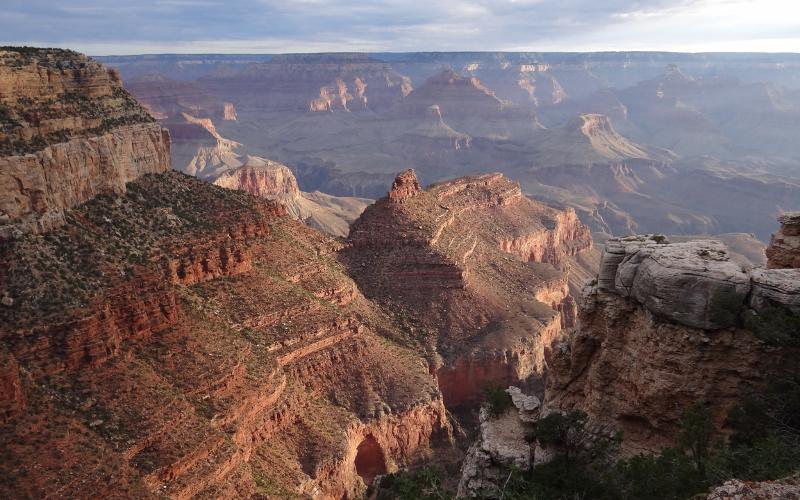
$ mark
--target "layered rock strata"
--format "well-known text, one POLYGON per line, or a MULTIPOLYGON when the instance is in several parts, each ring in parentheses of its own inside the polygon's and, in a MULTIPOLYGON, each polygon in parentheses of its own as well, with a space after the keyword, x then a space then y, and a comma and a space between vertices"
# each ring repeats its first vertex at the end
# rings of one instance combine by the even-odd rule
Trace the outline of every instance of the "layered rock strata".
MULTIPOLYGON (((403 343, 403 323, 364 297, 335 257, 342 244, 290 218, 281 203, 212 185, 174 171, 165 171, 169 156, 169 137, 153 124, 123 125, 100 137, 76 137, 24 156, 13 154, 0 159, 6 174, 9 162, 33 161, 80 142, 65 162, 44 162, 38 169, 64 184, 42 194, 37 218, 62 209, 61 225, 40 225, 37 231, 12 230, 0 243, 0 491, 0 497, 82 497, 88 492, 103 498, 233 498, 265 496, 331 499, 360 498, 373 477, 426 457, 436 439, 448 440, 449 428, 440 391, 424 357, 403 343), (152 129, 155 138, 130 141, 129 136, 152 129), (137 162, 144 150, 153 153, 137 162)), ((71 84, 68 76, 86 68, 86 94, 102 96, 109 76, 92 78, 93 63, 84 57, 61 53, 62 60, 33 50, 31 74, 10 83, 13 95, 38 89, 47 103, 48 82, 71 84)), ((15 113, 27 114, 31 101, 19 101, 15 113)))
POLYGON ((250 155, 240 167, 225 171, 212 182, 216 185, 231 189, 241 190, 256 196, 278 201, 285 206, 289 215, 311 226, 334 236, 343 237, 347 235, 350 223, 358 217, 372 200, 354 197, 338 197, 319 192, 311 193, 300 191, 296 178, 288 167, 280 163, 250 155))
POLYGON ((236 497, 256 494, 305 495, 315 498, 357 498, 375 474, 390 471, 426 456, 434 439, 447 438, 448 425, 437 385, 421 355, 388 339, 402 337, 398 324, 361 295, 333 257, 340 244, 287 217, 283 206, 173 172, 151 175, 128 185, 127 194, 97 198, 69 212, 66 225, 42 235, 28 235, 5 242, 0 251, 4 302, 0 307, 2 359, 0 413, 4 428, 2 446, 10 458, 0 463, 7 481, 0 488, 5 493, 80 495, 88 485, 103 496, 236 497))
POLYGON ((552 265, 589 248, 592 243, 587 229, 578 222, 573 213, 555 210, 525 198, 516 184, 498 174, 461 178, 422 189, 412 170, 398 175, 387 197, 370 206, 351 227, 348 248, 343 249, 342 257, 364 293, 395 311, 408 325, 412 339, 428 352, 432 370, 436 372, 447 405, 464 408, 479 401, 487 381, 507 385, 533 380, 545 370, 544 350, 561 335, 563 323, 572 323, 567 273, 552 265))
POLYGON ((153 119, 122 87, 117 73, 107 69, 89 58, 67 51, 52 49, 12 49, 0 51, 0 163, 0 237, 7 237, 16 232, 42 232, 64 223, 64 211, 103 193, 124 193, 126 183, 148 173, 162 172, 169 169, 169 135, 153 119))

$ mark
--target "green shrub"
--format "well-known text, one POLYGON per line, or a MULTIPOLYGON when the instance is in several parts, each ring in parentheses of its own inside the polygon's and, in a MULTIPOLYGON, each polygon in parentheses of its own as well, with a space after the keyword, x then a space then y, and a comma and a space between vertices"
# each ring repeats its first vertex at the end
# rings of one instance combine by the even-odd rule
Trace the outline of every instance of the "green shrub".
POLYGON ((800 315, 794 314, 787 309, 780 307, 768 307, 759 314, 750 311, 745 317, 744 326, 751 331, 759 338, 770 344, 782 346, 797 345, 800 340, 800 315))
POLYGON ((498 417, 502 415, 514 405, 510 395, 503 386, 492 382, 487 382, 484 387, 485 404, 490 414, 494 417, 498 417))
MULTIPOLYGON (((435 467, 428 466, 412 471, 402 471, 384 476, 380 479, 375 497, 378 500, 398 499, 403 500, 441 500, 454 498, 454 494, 442 486, 443 471, 435 467)), ((375 493, 374 487, 369 487, 367 497, 375 493)))

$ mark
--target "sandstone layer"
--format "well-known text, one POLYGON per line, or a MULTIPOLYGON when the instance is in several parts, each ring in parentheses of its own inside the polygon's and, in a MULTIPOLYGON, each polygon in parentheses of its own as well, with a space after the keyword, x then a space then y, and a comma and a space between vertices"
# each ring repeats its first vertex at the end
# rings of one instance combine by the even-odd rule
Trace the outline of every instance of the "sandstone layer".
POLYGON ((349 224, 358 217, 372 200, 354 197, 338 197, 319 192, 308 193, 300 191, 295 176, 289 168, 277 162, 257 157, 249 156, 240 167, 224 171, 213 183, 224 188, 241 190, 256 196, 278 201, 285 207, 291 216, 315 228, 334 236, 345 237, 349 230, 349 224))
POLYGON ((125 194, 99 197, 66 213, 66 224, 43 235, 24 235, 5 242, 0 250, 2 293, 0 340, 9 353, 3 355, 0 382, 4 389, 0 405, 4 454, 2 491, 8 496, 53 493, 73 497, 90 488, 102 496, 205 498, 299 494, 319 498, 357 498, 372 477, 417 460, 430 450, 432 438, 447 438, 448 426, 437 384, 421 355, 389 339, 401 338, 401 327, 362 295, 334 258, 338 243, 289 218, 280 204, 207 184, 175 172, 148 175, 130 184, 125 194))
MULTIPOLYGON (((101 134, 74 127, 74 136, 24 155, 12 154, 0 158, 1 172, 12 180, 24 164, 32 179, 3 182, 3 200, 34 199, 6 221, 18 224, 0 243, 0 497, 42 497, 169 498, 307 497, 325 499, 360 498, 373 478, 424 458, 435 443, 447 444, 450 428, 436 380, 423 356, 403 342, 404 324, 364 297, 335 256, 342 244, 292 219, 282 203, 219 187, 169 169, 169 136, 153 123, 116 124, 101 134), (38 223, 35 231, 17 231, 19 220, 40 220, 57 211, 61 225, 38 223)), ((38 96, 16 100, 12 112, 27 116, 38 99, 55 106, 62 85, 98 97, 120 93, 117 80, 93 61, 70 53, 24 49, 11 59, 31 57, 0 74, 18 75, 15 81, 2 80, 10 96, 38 96)), ((288 192, 297 187, 289 175, 281 186, 288 192)), ((213 135, 211 122, 192 123, 213 135)))

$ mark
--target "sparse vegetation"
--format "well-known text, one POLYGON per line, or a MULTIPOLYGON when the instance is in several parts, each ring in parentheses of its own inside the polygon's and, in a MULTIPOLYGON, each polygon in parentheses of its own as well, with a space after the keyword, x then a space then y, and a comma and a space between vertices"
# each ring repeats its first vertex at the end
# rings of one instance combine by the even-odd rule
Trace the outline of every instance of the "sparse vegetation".
POLYGON ((783 307, 769 307, 759 313, 750 310, 745 316, 744 326, 755 334, 759 338, 770 344, 781 346, 797 345, 800 340, 800 316, 783 307))
POLYGON ((498 417, 502 415, 513 406, 513 402, 510 395, 503 386, 492 382, 487 382, 484 387, 485 404, 491 416, 498 417))
MULTIPOLYGON (((510 500, 575 498, 653 500, 673 500, 690 498, 732 478, 757 481, 779 479, 800 470, 800 379, 787 379, 774 383, 761 397, 748 399, 730 413, 727 423, 734 431, 727 441, 712 438, 716 431, 709 409, 701 402, 696 402, 685 411, 675 445, 655 454, 644 454, 612 462, 620 436, 609 437, 604 433, 588 432, 586 416, 583 412, 552 413, 538 422, 534 435, 540 445, 555 452, 554 460, 535 467, 529 472, 508 469, 508 480, 502 492, 503 497, 510 500)), ((495 491, 485 493, 485 498, 498 498, 495 491)))
POLYGON ((427 466, 419 469, 404 471, 385 475, 380 479, 377 487, 370 487, 367 492, 367 497, 375 493, 376 500, 389 500, 393 499, 408 500, 441 500, 454 498, 453 493, 443 487, 443 471, 435 467, 427 466))

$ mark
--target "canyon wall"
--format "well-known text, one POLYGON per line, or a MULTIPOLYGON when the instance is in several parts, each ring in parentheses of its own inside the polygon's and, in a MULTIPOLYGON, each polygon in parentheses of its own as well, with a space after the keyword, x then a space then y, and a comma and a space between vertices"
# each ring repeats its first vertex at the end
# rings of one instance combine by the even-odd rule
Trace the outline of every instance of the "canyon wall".
POLYGON ((162 172, 169 169, 169 136, 121 86, 118 74, 84 56, 54 49, 26 49, 0 51, 0 103, 2 107, 0 139, 0 237, 8 237, 13 231, 42 232, 64 223, 64 210, 84 202, 101 193, 123 193, 126 183, 148 173, 162 172))
POLYGON ((280 163, 258 157, 248 156, 242 165, 225 171, 213 180, 213 184, 230 189, 240 190, 256 196, 278 201, 286 208, 288 214, 312 227, 334 236, 345 237, 348 232, 350 223, 358 217, 372 200, 354 197, 338 197, 319 192, 311 193, 300 191, 296 178, 288 167, 280 163))
POLYGON ((766 251, 768 261, 766 265, 770 268, 800 268, 800 212, 789 212, 779 216, 778 221, 781 225, 778 232, 772 235, 770 243, 766 251))

